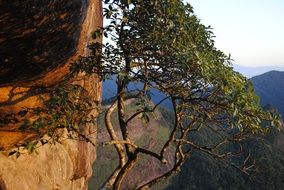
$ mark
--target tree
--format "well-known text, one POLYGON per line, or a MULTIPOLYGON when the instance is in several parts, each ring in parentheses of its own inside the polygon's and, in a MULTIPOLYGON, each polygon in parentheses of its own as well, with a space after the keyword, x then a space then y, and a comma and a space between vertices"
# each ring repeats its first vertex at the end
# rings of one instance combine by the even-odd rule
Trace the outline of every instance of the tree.
MULTIPOLYGON (((104 184, 104 188, 121 189, 124 178, 137 162, 141 153, 155 158, 162 163, 168 162, 165 156, 167 151, 174 152, 173 166, 169 171, 137 188, 138 189, 145 189, 175 173, 193 152, 199 151, 226 162, 245 174, 249 174, 255 164, 249 153, 242 154, 242 142, 258 137, 270 128, 262 126, 271 124, 277 127, 282 126, 278 116, 262 110, 251 83, 244 77, 230 67, 231 58, 214 47, 213 33, 209 27, 203 26, 194 14, 191 6, 178 0, 133 0, 129 1, 115 0, 105 0, 104 16, 107 20, 108 25, 93 32, 93 39, 104 35, 107 42, 103 44, 98 42, 91 45, 92 55, 83 58, 71 68, 73 73, 100 74, 103 79, 115 75, 117 84, 117 94, 105 115, 106 127, 112 140, 106 143, 115 147, 119 158, 119 164, 104 184), (174 116, 173 127, 169 137, 159 152, 155 152, 137 145, 130 138, 128 132, 129 123, 134 119, 139 117, 147 123, 151 120, 150 113, 154 112, 166 100, 171 101, 174 116), (219 135, 214 143, 206 142, 200 142, 198 138, 192 138, 192 134, 197 134, 201 130, 207 130, 219 135), (118 109, 119 126, 122 139, 117 134, 110 119, 115 109, 118 109), (157 89, 166 96, 155 104, 151 103, 151 89, 157 89), (125 106, 127 100, 132 100, 138 107, 135 113, 127 113, 125 106), (127 86, 132 82, 142 83, 144 87, 129 91, 127 86), (235 159, 236 156, 242 158, 242 162, 235 159), (231 149, 227 150, 225 145, 230 145, 231 149)), ((82 117, 88 116, 94 105, 80 96, 85 91, 75 85, 68 87, 59 87, 59 93, 56 89, 46 104, 46 109, 39 113, 43 116, 31 124, 41 132, 51 131, 52 135, 56 128, 67 128, 71 133, 75 131, 83 140, 92 142, 77 129, 78 123, 87 123, 94 118, 82 117), (51 125, 43 130, 45 125, 51 125)))
POLYGON ((105 116, 106 126, 111 138, 110 144, 114 145, 119 156, 119 165, 103 186, 109 188, 120 189, 124 178, 139 159, 139 153, 154 157, 163 163, 168 162, 165 158, 165 152, 174 149, 175 155, 174 165, 171 170, 157 178, 142 185, 137 189, 144 189, 167 177, 176 172, 188 157, 195 151, 201 151, 215 158, 223 160, 246 174, 250 172, 255 164, 248 154, 243 157, 243 163, 234 163, 234 157, 239 156, 242 151, 242 143, 267 131, 270 128, 261 126, 271 123, 275 126, 280 127, 281 123, 277 116, 265 111, 260 107, 258 98, 255 94, 251 83, 244 77, 230 68, 231 58, 214 47, 213 33, 209 27, 203 26, 194 14, 191 6, 178 0, 148 0, 144 1, 138 0, 127 1, 111 0, 105 0, 104 15, 108 24, 93 33, 93 37, 104 35, 107 41, 105 44, 95 43, 90 47, 94 52, 93 56, 83 58, 80 63, 76 65, 77 70, 89 73, 99 72, 103 78, 116 74, 117 94, 112 104, 108 109, 105 116), (138 146, 129 138, 128 131, 129 122, 135 118, 140 117, 147 123, 150 119, 149 113, 154 112, 161 103, 166 100, 171 100, 174 113, 174 126, 169 137, 160 152, 153 152, 138 146), (212 144, 200 144, 197 139, 191 139, 190 133, 196 133, 203 128, 218 134, 218 143, 212 144), (117 107, 118 112, 119 124, 122 139, 120 139, 114 130, 110 119, 113 112, 117 107), (147 102, 151 99, 151 89, 156 89, 165 94, 166 97, 154 105, 147 102), (139 106, 136 112, 131 115, 127 114, 125 108, 126 100, 135 99, 139 106), (142 83, 144 87, 134 90, 128 90, 129 82, 137 82, 142 83), (235 147, 232 152, 225 150, 225 144, 235 147))

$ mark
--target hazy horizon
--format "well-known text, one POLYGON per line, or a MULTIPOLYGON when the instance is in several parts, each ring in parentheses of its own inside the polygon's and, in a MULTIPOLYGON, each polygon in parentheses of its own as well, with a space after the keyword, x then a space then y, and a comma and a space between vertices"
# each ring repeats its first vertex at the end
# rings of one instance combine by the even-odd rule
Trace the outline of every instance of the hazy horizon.
POLYGON ((284 40, 283 35, 284 31, 284 27, 282 19, 284 18, 284 1, 276 0, 249 0, 251 1, 243 0, 234 1, 232 0, 185 0, 193 6, 195 13, 200 20, 202 24, 211 26, 216 37, 215 42, 217 48, 228 54, 230 53, 234 60, 234 64, 253 70, 253 68, 267 67, 265 71, 271 67, 279 68, 284 67, 284 40))
POLYGON ((255 76, 263 74, 267 72, 275 70, 278 71, 284 71, 284 66, 262 66, 248 67, 236 64, 233 64, 233 66, 234 70, 240 73, 248 78, 251 78, 255 76))

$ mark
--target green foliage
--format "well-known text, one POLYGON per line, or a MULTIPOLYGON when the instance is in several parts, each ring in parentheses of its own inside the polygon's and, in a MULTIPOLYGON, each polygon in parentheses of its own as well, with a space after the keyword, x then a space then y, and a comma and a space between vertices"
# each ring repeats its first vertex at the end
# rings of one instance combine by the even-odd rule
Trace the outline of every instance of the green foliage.
POLYGON ((230 125, 237 127, 241 130, 246 130, 255 133, 264 132, 265 128, 258 127, 265 120, 274 121, 274 125, 280 127, 281 125, 277 118, 266 112, 261 109, 258 98, 255 94, 252 85, 247 79, 236 72, 229 66, 231 59, 222 52, 214 47, 213 33, 210 28, 205 26, 200 23, 198 18, 194 15, 192 7, 177 0, 173 1, 162 0, 158 1, 131 1, 131 6, 122 1, 108 1, 107 5, 104 9, 105 16, 111 23, 101 30, 101 33, 106 33, 111 43, 107 43, 103 45, 104 52, 100 53, 102 74, 117 74, 120 81, 124 81, 125 86, 129 81, 136 82, 143 82, 176 99, 180 100, 184 107, 190 106, 190 111, 202 115, 202 117, 216 119, 220 114, 230 118, 230 125), (207 106, 207 111, 200 105, 202 104, 207 106))
MULTIPOLYGON (((118 107, 117 122, 125 144, 121 149, 127 157, 126 162, 121 167, 113 188, 119 189, 122 180, 137 160, 139 154, 155 157, 159 162, 164 162, 166 148, 172 149, 174 158, 172 170, 164 175, 170 174, 177 170, 193 152, 203 152, 198 154, 205 158, 204 154, 223 160, 228 160, 246 168, 248 165, 240 165, 243 160, 247 161, 246 157, 232 158, 234 154, 226 151, 233 149, 238 152, 238 144, 249 139, 256 134, 262 134, 269 129, 270 123, 279 129, 282 124, 277 115, 263 111, 249 81, 230 67, 231 58, 215 47, 211 28, 203 25, 195 15, 191 6, 179 0, 127 0, 105 0, 104 16, 108 21, 106 26, 91 33, 94 39, 103 35, 108 42, 104 44, 98 42, 91 44, 92 56, 83 57, 71 67, 72 74, 81 73, 89 74, 98 73, 103 80, 112 75, 117 75, 117 96, 115 101, 118 107), (161 149, 154 152, 131 143, 141 144, 141 142, 132 142, 128 135, 129 122, 137 116, 144 120, 146 126, 153 118, 153 113, 159 104, 153 105, 149 104, 149 88, 159 90, 173 103, 173 118, 171 131, 167 138, 162 144, 161 149), (126 114, 125 102, 129 99, 136 99, 132 103, 136 104, 133 115, 126 114), (218 135, 210 142, 201 138, 200 131, 205 131, 205 134, 213 134, 218 135), (129 92, 128 86, 130 82, 143 83, 143 87, 129 92)), ((32 142, 28 142, 23 146, 29 153, 34 152, 38 144, 55 143, 59 138, 55 131, 60 128, 67 129, 68 133, 78 132, 78 126, 93 121, 94 118, 87 117, 89 112, 96 108, 81 85, 64 85, 50 90, 48 98, 43 97, 43 107, 33 109, 25 108, 17 114, 21 117, 34 114, 36 119, 24 120, 20 130, 31 130, 38 133, 39 138, 32 142), (46 133, 50 138, 45 141, 41 138, 46 133)), ((147 187, 156 182, 155 178, 143 187, 147 187)), ((18 151, 13 151, 9 154, 18 156, 18 151)), ((162 138, 158 136, 157 140, 161 143, 162 138)), ((246 169, 241 170, 247 173, 246 169)), ((88 140, 85 136, 84 140, 88 140)))
MULTIPOLYGON (((112 171, 117 167, 118 157, 113 146, 104 146, 102 141, 100 137, 105 137, 107 132, 105 126, 104 120, 103 118, 105 114, 103 111, 98 117, 98 131, 97 158, 93 166, 93 175, 89 183, 89 189, 99 189, 106 179, 111 175, 112 171)), ((163 143, 167 140, 170 133, 170 127, 167 121, 163 116, 157 118, 157 114, 161 114, 158 112, 151 114, 151 121, 155 120, 157 122, 157 126, 143 127, 143 129, 135 138, 135 143, 140 147, 146 147, 151 146, 156 152, 162 147, 163 143)), ((135 177, 139 178, 149 175, 149 168, 156 168, 157 171, 160 166, 158 165, 153 166, 149 164, 150 157, 144 156, 142 157, 144 158, 139 161, 134 169, 135 173, 140 173, 140 175, 135 177)), ((114 128, 118 133, 119 130, 119 124, 117 114, 117 110, 115 110, 112 117, 112 121, 114 128)), ((127 113, 132 113, 140 107, 134 102, 126 105, 127 113)), ((135 176, 129 176, 128 180, 129 189, 133 189, 135 185, 132 182, 137 180, 132 178, 135 176)), ((134 126, 139 126, 144 124, 143 120, 137 119, 133 123, 134 126)), ((128 132, 137 133, 136 128, 132 127, 128 132)), ((173 115, 168 112, 167 111, 168 115, 173 115)))
MULTIPOLYGON (((168 139, 159 154, 143 150, 135 146, 125 145, 125 149, 128 160, 119 173, 113 189, 121 187, 121 181, 140 153, 145 153, 153 156, 162 161, 165 157, 164 153, 169 145, 173 146, 175 157, 173 169, 160 177, 164 178, 180 168, 187 158, 195 152, 199 152, 232 163, 233 166, 246 174, 250 172, 253 161, 249 158, 247 153, 236 158, 244 142, 268 131, 271 125, 279 129, 282 125, 281 121, 278 115, 263 110, 249 80, 233 70, 231 66, 231 58, 215 47, 211 28, 204 26, 194 14, 191 6, 179 0, 158 0, 154 1, 148 0, 143 1, 139 0, 124 1, 120 0, 105 0, 104 14, 108 24, 96 32, 104 35, 108 43, 102 44, 96 43, 91 46, 94 52, 93 56, 87 57, 82 65, 78 63, 79 71, 92 72, 98 70, 104 80, 110 75, 117 75, 117 94, 115 104, 117 102, 119 126, 124 141, 130 142, 128 135, 128 121, 124 102, 130 99, 135 99, 138 107, 132 118, 140 115, 147 125, 152 118, 148 116, 160 105, 145 105, 149 89, 154 89, 163 93, 173 106, 173 127, 168 139), (139 88, 131 91, 127 88, 130 82, 143 84, 143 88, 139 88), (211 141, 203 140, 201 131, 210 134, 212 133, 215 138, 211 141)), ((158 178, 140 187, 145 188, 157 182, 158 178)))
POLYGON ((78 85, 64 84, 65 85, 60 85, 50 89, 46 96, 42 96, 41 98, 43 106, 34 108, 23 108, 23 110, 19 111, 18 115, 24 118, 19 128, 22 131, 27 131, 34 132, 38 135, 33 140, 29 140, 19 146, 10 152, 9 156, 16 155, 18 158, 22 152, 26 152, 30 153, 37 152, 37 148, 47 143, 52 144, 59 142, 60 136, 57 132, 58 129, 67 129, 69 138, 73 138, 72 135, 73 133, 78 134, 78 125, 83 125, 90 122, 94 122, 94 118, 89 117, 88 114, 92 109, 97 109, 96 105, 88 95, 84 88, 78 85), (43 136, 47 134, 48 138, 43 136))
MULTIPOLYGON (((113 75, 117 75, 117 94, 115 102, 118 108, 118 123, 123 142, 113 142, 117 143, 125 143, 124 146, 116 146, 117 152, 123 154, 120 159, 121 165, 112 189, 120 189, 123 179, 139 158, 138 153, 144 159, 146 155, 152 157, 165 164, 165 155, 166 149, 171 150, 175 157, 172 164, 173 168, 162 176, 152 180, 140 188, 148 187, 178 170, 190 155, 206 159, 208 155, 232 163, 243 172, 247 174, 253 161, 244 156, 235 157, 243 143, 256 135, 267 132, 271 125, 280 128, 282 124, 278 116, 269 112, 263 111, 255 94, 251 83, 244 77, 230 67, 231 58, 215 47, 211 28, 203 25, 195 15, 191 6, 179 0, 127 0, 105 0, 104 16, 108 21, 106 26, 91 33, 94 39, 104 36, 108 42, 104 44, 98 42, 91 44, 92 56, 83 57, 71 67, 72 74, 82 73, 87 74, 98 73, 103 80, 113 75), (149 124, 153 118, 153 113, 160 104, 152 105, 149 101, 149 89, 155 89, 162 93, 172 102, 173 108, 172 124, 171 132, 168 136, 164 127, 156 139, 161 145, 159 150, 151 150, 141 147, 145 141, 149 140, 147 136, 142 136, 142 142, 132 142, 128 135, 129 122, 138 116, 143 120, 145 125, 149 124), (126 113, 125 102, 132 99, 136 100, 129 103, 135 104, 132 115, 126 113), (128 87, 129 82, 143 83, 143 87, 130 91, 128 87), (215 137, 211 140, 201 138, 205 135, 215 137), (126 158, 125 164, 122 157, 126 158)), ((35 116, 34 120, 30 119, 24 120, 20 130, 32 130, 38 134, 38 139, 24 144, 24 149, 30 153, 36 151, 38 144, 55 143, 59 141, 59 137, 56 133, 57 129, 64 128, 69 132, 69 137, 72 137, 72 132, 78 133, 78 126, 94 121, 88 117, 91 110, 96 108, 81 85, 65 85, 50 90, 48 98, 43 97, 43 107, 33 109, 25 108, 17 114, 21 117, 25 117, 29 114, 35 116), (42 140, 43 134, 47 134, 50 139, 42 140)), ((19 149, 9 153, 18 157, 19 149)), ((218 168, 217 166, 210 170, 211 175, 218 168)), ((89 142, 87 138, 83 136, 85 141, 89 142)), ((239 187, 243 187, 243 183, 239 187)))
MULTIPOLYGON (((244 144, 244 149, 252 154, 252 157, 256 159, 257 171, 250 176, 243 175, 235 170, 237 169, 222 163, 217 160, 212 158, 206 154, 198 153, 193 154, 184 165, 180 173, 168 181, 169 185, 164 189, 178 189, 182 190, 191 189, 229 189, 227 190, 243 189, 254 190, 252 189, 266 190, 283 189, 284 185, 283 180, 284 164, 283 160, 284 156, 283 147, 282 145, 278 145, 273 141, 283 141, 284 139, 283 133, 273 130, 263 141, 255 142, 251 141, 244 144)), ((204 133, 202 137, 206 142, 209 139, 214 141, 214 133, 209 136, 204 133)))

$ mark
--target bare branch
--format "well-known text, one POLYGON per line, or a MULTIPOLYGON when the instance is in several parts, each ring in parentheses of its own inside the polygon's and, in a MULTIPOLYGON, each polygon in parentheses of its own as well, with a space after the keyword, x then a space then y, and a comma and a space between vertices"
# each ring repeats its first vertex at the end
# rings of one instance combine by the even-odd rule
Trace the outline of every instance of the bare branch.
MULTIPOLYGON (((126 157, 125 153, 124 148, 121 144, 115 143, 114 144, 119 157, 119 164, 112 174, 106 181, 103 185, 102 188, 108 187, 112 187, 114 183, 117 176, 124 165, 125 165, 126 161, 126 157)), ((113 128, 111 121, 111 116, 113 112, 116 108, 117 106, 117 101, 115 101, 108 109, 105 115, 105 121, 106 127, 112 141, 119 141, 119 140, 114 129, 113 128)))
POLYGON ((180 121, 180 117, 178 113, 177 112, 177 107, 176 100, 171 98, 174 110, 175 122, 174 127, 171 133, 169 138, 165 144, 164 145, 160 153, 161 156, 164 157, 165 152, 170 145, 172 143, 177 132, 180 121))
POLYGON ((104 146, 109 145, 114 145, 123 144, 127 144, 131 146, 132 146, 132 147, 137 149, 139 147, 133 143, 129 141, 121 140, 111 140, 113 141, 106 142, 105 141, 104 146))
POLYGON ((171 97, 168 96, 166 97, 161 100, 150 110, 142 110, 137 112, 127 119, 126 123, 130 122, 132 120, 142 113, 148 112, 146 113, 154 112, 159 105, 169 98, 171 97))

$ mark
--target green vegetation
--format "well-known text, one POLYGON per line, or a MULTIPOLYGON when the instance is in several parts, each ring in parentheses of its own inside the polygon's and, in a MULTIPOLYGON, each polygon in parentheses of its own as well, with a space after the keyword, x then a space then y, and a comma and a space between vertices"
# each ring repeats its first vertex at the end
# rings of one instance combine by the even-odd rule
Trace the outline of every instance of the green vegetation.
MULTIPOLYGON (((142 119, 137 119, 133 121, 131 125, 129 130, 135 142, 139 147, 150 148, 154 151, 158 151, 169 136, 171 127, 167 122, 167 121, 159 111, 151 114, 151 118, 156 118, 151 121, 150 125, 145 125, 142 119), (138 136, 135 135, 136 131, 140 131, 138 136), (142 130, 136 130, 136 127, 140 127, 142 130)), ((98 118, 98 135, 99 139, 98 141, 97 158, 93 168, 94 173, 91 180, 89 184, 89 189, 99 189, 110 175, 116 167, 118 163, 118 158, 116 153, 114 147, 109 145, 105 146, 102 144, 106 141, 108 141, 109 137, 108 138, 100 141, 100 137, 108 135, 106 130, 105 125, 103 117, 106 113, 101 113, 98 118)), ((139 183, 138 179, 143 180, 146 176, 150 176, 154 173, 149 174, 149 169, 155 168, 151 171, 160 174, 166 171, 163 165, 157 162, 153 162, 153 159, 150 157, 142 155, 140 160, 137 165, 133 170, 134 174, 133 174, 137 179, 134 179, 131 177, 126 180, 127 188, 132 189, 137 185, 136 182, 139 183)), ((119 124, 116 110, 113 115, 112 122, 117 133, 119 130, 119 124)), ((125 107, 129 111, 128 113, 134 112, 138 108, 136 104, 130 103, 125 107)), ((171 116, 174 115, 165 109, 161 108, 167 115, 171 116)))
MULTIPOLYGON (((219 189, 224 189, 229 190, 242 189, 255 190, 253 189, 267 190, 284 189, 284 156, 283 145, 279 146, 274 141, 284 141, 284 137, 282 133, 278 131, 274 131, 274 134, 270 134, 263 142, 249 142, 244 145, 244 149, 252 155, 250 156, 256 160, 256 166, 257 170, 249 176, 243 175, 234 168, 219 161, 203 153, 196 153, 192 155, 184 165, 179 173, 169 181, 170 185, 166 189, 177 189, 181 190, 190 189, 219 189)), ((204 138, 212 138, 212 136, 204 136, 204 138)))
MULTIPOLYGON (((201 152, 194 152, 182 167, 180 172, 175 176, 169 179, 164 183, 154 186, 154 189, 165 189, 169 190, 174 189, 182 190, 193 189, 204 190, 208 189, 219 190, 224 189, 233 190, 242 189, 255 190, 253 189, 267 190, 284 189, 284 135, 282 131, 273 129, 267 134, 258 140, 248 141, 243 143, 243 148, 245 152, 250 153, 252 159, 255 159, 256 163, 255 171, 248 176, 243 174, 230 165, 215 159, 201 152)), ((219 138, 214 133, 204 130, 199 133, 197 138, 201 144, 209 144, 215 141, 219 138)), ((166 122, 170 122, 168 118, 164 118, 166 122)), ((270 109, 273 109, 270 105, 270 109)))
MULTIPOLYGON (((168 170, 158 175, 146 180, 144 176, 137 180, 135 188, 140 189, 148 188, 176 173, 188 159, 199 151, 198 155, 206 155, 224 162, 246 175, 253 173, 255 164, 250 153, 242 150, 244 143, 251 142, 269 130, 271 125, 280 128, 282 124, 277 114, 263 111, 250 81, 238 73, 234 72, 230 66, 231 58, 214 46, 213 34, 210 28, 203 25, 195 15, 191 6, 179 0, 142 0, 121 1, 117 0, 105 0, 104 15, 108 24, 94 32, 93 38, 104 34, 107 44, 96 43, 92 45, 93 55, 82 60, 81 64, 75 65, 79 70, 88 73, 96 71, 100 73, 103 79, 116 75, 117 93, 112 104, 108 107, 104 117, 106 127, 110 137, 106 144, 114 146, 119 158, 117 166, 109 178, 104 184, 103 188, 118 189, 130 187, 126 179, 136 176, 134 170, 141 163, 149 162, 153 165, 157 162, 162 164, 169 164, 168 170), (148 144, 143 148, 143 142, 151 139, 147 136, 143 136, 139 126, 135 126, 135 130, 131 129, 132 122, 139 118, 144 122, 146 129, 154 128, 151 123, 154 119, 153 114, 164 100, 169 100, 173 108, 172 126, 170 130, 170 135, 163 141, 159 150, 151 149, 148 144), (152 88, 164 94, 165 98, 155 104, 149 104, 152 88), (141 83, 143 87, 132 90, 128 89, 129 83, 141 83), (140 135, 142 139, 138 141, 129 134, 134 130, 136 135, 140 135), (134 109, 127 109, 127 103, 135 104, 134 109), (117 115, 118 122, 112 122, 113 114, 117 115), (215 138, 201 139, 205 135, 215 138), (114 123, 119 124, 116 131, 114 127, 114 123), (173 155, 171 159, 166 155, 173 155), (152 158, 155 162, 150 162, 152 158)), ((157 143, 160 137, 154 137, 157 143)))
MULTIPOLYGON (((167 190, 176 189, 180 190, 195 189, 201 190, 212 189, 226 189, 230 190, 245 189, 252 190, 256 189, 271 190, 284 188, 284 134, 278 130, 272 129, 263 139, 259 139, 259 141, 253 140, 244 143, 243 146, 244 151, 251 154, 251 158, 256 160, 256 170, 249 176, 243 174, 229 164, 220 161, 213 158, 207 154, 200 152, 194 152, 182 167, 180 172, 175 176, 154 186, 153 189, 169 189, 167 190)), ((94 170, 94 175, 89 185, 90 189, 98 189, 105 180, 115 168, 118 159, 112 146, 98 147, 98 157, 93 168, 94 170)), ((162 107, 159 110, 162 116, 158 120, 157 132, 148 133, 146 127, 136 142, 139 146, 145 147, 150 142, 151 138, 155 137, 155 141, 158 143, 168 138, 170 126, 166 124, 173 122, 172 121, 173 112, 162 107)), ((128 178, 126 183, 130 185, 130 190, 134 187, 131 183, 134 177, 140 178, 147 173, 149 164, 149 157, 144 156, 134 169, 141 172, 129 178, 128 178)), ((193 138, 197 138, 200 144, 214 144, 218 138, 215 133, 214 133, 204 129, 193 138)), ((100 123, 99 129, 103 129, 103 123, 100 123)), ((113 121, 117 124, 117 116, 113 121)), ((154 149, 158 151, 158 146, 154 149)), ((157 167, 157 165, 155 166, 151 165, 150 167, 157 167)), ((98 135, 102 134, 101 130, 98 135)), ((138 120, 135 122, 142 122, 138 120)))
POLYGON ((284 117, 284 72, 276 71, 271 71, 261 75, 253 77, 251 80, 254 86, 256 92, 261 98, 261 102, 262 106, 267 106, 265 105, 270 104, 277 108, 279 112, 282 116, 283 119, 284 117))
POLYGON ((38 96, 42 103, 39 107, 31 108, 24 107, 18 114, 4 119, 5 120, 0 119, 0 124, 12 123, 16 120, 19 120, 20 125, 19 130, 27 132, 35 133, 33 139, 18 145, 9 153, 10 156, 14 155, 18 158, 20 154, 26 152, 30 153, 37 152, 37 148, 48 143, 53 144, 60 143, 61 133, 57 131, 64 128, 67 132, 68 138, 77 139, 79 138, 95 145, 89 138, 80 132, 79 125, 83 126, 89 123, 94 123, 94 118, 89 113, 93 110, 98 109, 97 103, 92 100, 85 89, 81 85, 69 84, 64 83, 42 91, 43 95, 38 96))
MULTIPOLYGON (((234 72, 230 66, 231 58, 214 46, 213 34, 210 28, 203 25, 195 15, 191 6, 179 0, 133 0, 129 1, 115 0, 105 0, 104 16, 108 21, 106 26, 93 32, 93 38, 104 36, 108 42, 104 44, 97 42, 91 45, 92 55, 83 58, 72 66, 72 74, 98 74, 103 80, 113 75, 117 76, 117 94, 98 120, 101 125, 99 129, 98 143, 105 144, 104 148, 98 150, 98 160, 101 170, 95 171, 96 178, 106 181, 93 184, 95 188, 102 185, 103 189, 142 189, 149 188, 179 171, 189 158, 200 157, 205 161, 211 162, 211 157, 232 166, 235 170, 247 175, 254 171, 255 164, 249 152, 242 150, 246 142, 254 143, 254 140, 269 130, 271 125, 280 128, 282 124, 277 114, 262 109, 250 81, 238 73, 234 72), (171 120, 165 123, 157 111, 161 103, 166 100, 170 101, 173 108, 172 115, 161 109, 161 114, 171 120), (151 89, 155 89, 166 96, 157 103, 151 103, 151 89), (128 89, 129 83, 141 83, 143 87, 132 90, 128 89), (147 163, 149 171, 140 170, 147 163), (161 127, 157 120, 165 126, 161 127), (113 155, 114 149, 118 155, 113 155), (114 146, 107 149, 105 146, 114 146)), ((78 126, 83 126, 95 120, 90 113, 96 108, 94 103, 82 87, 74 85, 54 89, 56 93, 49 92, 50 98, 44 102, 44 111, 32 110, 37 115, 36 120, 29 123, 25 122, 21 129, 33 128, 37 131, 53 134, 59 127, 68 130, 71 136, 74 131, 79 138, 97 146, 78 130, 78 126)), ((218 167, 218 165, 208 169, 212 175, 218 167)), ((34 145, 28 144, 26 149, 34 151, 34 145)), ((26 114, 24 109, 18 114, 21 116, 26 114)), ((191 167, 186 169, 187 173, 191 171, 191 167)), ((203 163, 199 168, 206 167, 203 163)), ((211 181, 215 185, 216 180, 211 181)), ((228 169, 226 173, 232 171, 228 169)))

